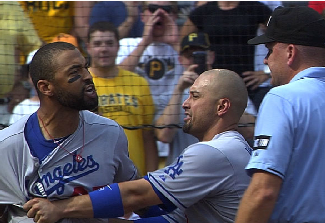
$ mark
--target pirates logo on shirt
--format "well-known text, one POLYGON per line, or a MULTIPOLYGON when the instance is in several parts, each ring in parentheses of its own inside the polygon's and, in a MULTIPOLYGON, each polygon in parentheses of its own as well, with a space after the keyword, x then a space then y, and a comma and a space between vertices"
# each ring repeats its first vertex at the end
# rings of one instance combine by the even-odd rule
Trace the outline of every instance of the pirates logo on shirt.
POLYGON ((158 58, 155 58, 148 60, 145 65, 145 71, 147 75, 150 79, 158 80, 158 79, 162 78, 167 70, 167 66, 164 60, 156 59, 158 58))

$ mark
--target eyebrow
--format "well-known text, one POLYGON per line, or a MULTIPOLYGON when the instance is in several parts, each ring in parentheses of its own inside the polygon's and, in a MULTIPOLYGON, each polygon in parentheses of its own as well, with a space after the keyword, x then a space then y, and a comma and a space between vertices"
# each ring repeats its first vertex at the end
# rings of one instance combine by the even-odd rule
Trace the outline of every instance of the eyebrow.
POLYGON ((75 69, 79 69, 85 67, 89 67, 89 63, 90 64, 88 60, 86 58, 84 65, 79 64, 75 64, 68 68, 68 72, 75 69))
POLYGON ((189 90, 189 93, 192 94, 196 93, 200 94, 201 93, 197 90, 189 90))
POLYGON ((67 71, 70 71, 74 69, 77 69, 82 67, 83 66, 79 64, 77 65, 73 65, 67 69, 69 70, 67 71))

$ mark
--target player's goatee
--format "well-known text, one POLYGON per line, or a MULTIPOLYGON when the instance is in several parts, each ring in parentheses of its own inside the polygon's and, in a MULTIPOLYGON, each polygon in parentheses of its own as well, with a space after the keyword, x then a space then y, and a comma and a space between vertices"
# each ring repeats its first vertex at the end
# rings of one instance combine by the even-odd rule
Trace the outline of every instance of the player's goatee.
POLYGON ((186 124, 185 122, 182 128, 184 133, 189 133, 192 126, 191 120, 190 122, 189 120, 186 124))

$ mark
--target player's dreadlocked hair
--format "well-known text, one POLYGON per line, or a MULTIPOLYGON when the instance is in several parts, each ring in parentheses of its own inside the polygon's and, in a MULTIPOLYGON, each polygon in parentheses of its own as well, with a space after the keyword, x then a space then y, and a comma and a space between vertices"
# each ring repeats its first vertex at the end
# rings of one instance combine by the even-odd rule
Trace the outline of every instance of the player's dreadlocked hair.
POLYGON ((56 58, 58 54, 62 52, 63 51, 76 49, 77 48, 73 45, 69 43, 63 42, 53 42, 55 43, 50 43, 43 46, 37 51, 32 60, 29 66, 29 71, 34 85, 38 92, 37 86, 37 82, 40 80, 44 80, 53 81, 54 79, 54 75, 57 70, 56 58))

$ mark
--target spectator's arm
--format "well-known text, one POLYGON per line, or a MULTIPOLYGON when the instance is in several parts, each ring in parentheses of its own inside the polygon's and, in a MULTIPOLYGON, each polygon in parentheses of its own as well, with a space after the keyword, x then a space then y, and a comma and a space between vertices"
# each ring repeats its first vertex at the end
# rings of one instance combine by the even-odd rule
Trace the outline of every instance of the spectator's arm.
POLYGON ((146 23, 144 27, 144 29, 142 39, 135 49, 122 61, 119 65, 120 68, 128 70, 132 72, 134 72, 135 68, 136 68, 143 53, 147 46, 151 44, 153 41, 153 35, 152 33, 154 24, 159 21, 160 17, 157 15, 163 13, 162 10, 158 9, 152 14, 146 23))
POLYGON ((76 36, 80 38, 84 43, 87 43, 87 34, 89 26, 89 18, 91 10, 95 2, 93 1, 75 1, 74 4, 74 27, 72 33, 76 36))
MULTIPOLYGON (((180 77, 178 83, 175 87, 171 98, 168 103, 163 112, 156 121, 156 125, 161 126, 167 125, 178 124, 180 120, 179 116, 181 108, 183 101, 183 94, 185 90, 193 84, 198 75, 195 71, 196 65, 191 65, 180 77)), ((178 128, 164 128, 162 129, 155 129, 158 140, 163 142, 168 143, 172 142, 178 128)))
POLYGON ((209 1, 197 1, 195 5, 195 7, 199 7, 207 3, 209 1))
POLYGON ((246 71, 242 73, 243 79, 246 85, 246 87, 252 90, 254 90, 258 88, 260 84, 264 82, 270 78, 270 75, 266 73, 263 71, 246 71))
MULTIPOLYGON (((159 117, 156 122, 157 127, 158 126, 164 126, 168 125, 177 124, 179 123, 179 117, 180 107, 182 103, 182 97, 183 91, 179 90, 180 89, 176 86, 173 93, 171 98, 168 104, 165 108, 163 112, 159 117)), ((177 131, 177 128, 163 128, 161 129, 156 129, 155 132, 157 137, 159 141, 161 141, 165 143, 171 143, 177 131)))
POLYGON ((143 38, 135 49, 121 62, 118 66, 123 69, 128 70, 132 72, 134 72, 144 51, 149 44, 148 44, 144 38, 143 38))
POLYGON ((143 132, 143 137, 145 156, 146 170, 147 172, 151 172, 157 170, 159 161, 158 160, 158 150, 156 142, 154 135, 154 131, 151 129, 144 129, 143 132))
POLYGON ((120 39, 127 37, 134 24, 138 17, 139 13, 138 4, 140 3, 136 1, 124 1, 127 11, 127 17, 125 20, 118 28, 119 35, 120 39))

